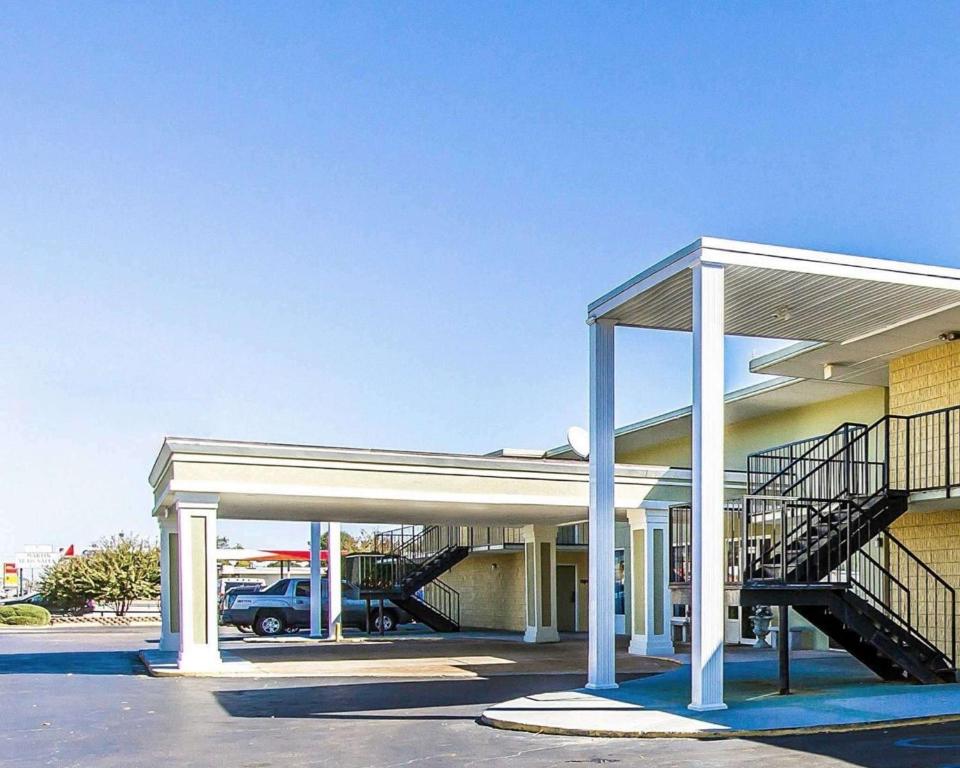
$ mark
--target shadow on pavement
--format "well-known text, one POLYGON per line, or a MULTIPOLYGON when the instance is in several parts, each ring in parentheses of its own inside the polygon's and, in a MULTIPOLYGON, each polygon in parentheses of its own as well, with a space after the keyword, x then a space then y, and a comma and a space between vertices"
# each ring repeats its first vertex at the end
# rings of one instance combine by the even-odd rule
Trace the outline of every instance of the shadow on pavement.
POLYGON ((21 674, 63 674, 86 675, 123 675, 146 674, 135 652, 123 651, 88 651, 82 652, 27 653, 0 654, 0 675, 21 674))
POLYGON ((475 719, 487 705, 524 695, 568 690, 582 684, 583 676, 579 674, 567 675, 519 675, 506 677, 411 681, 381 681, 318 686, 263 689, 221 690, 214 693, 218 702, 229 715, 236 717, 261 718, 308 718, 366 720, 383 720, 475 719), (425 712, 430 710, 466 706, 476 709, 468 713, 425 712))
MULTIPOLYGON (((820 765, 815 757, 827 757, 843 765, 859 766, 866 768, 947 768, 960 765, 960 722, 873 730, 851 733, 818 734, 749 739, 754 742, 794 753, 794 757, 807 759, 811 764, 820 765)), ((785 753, 784 758, 792 763, 785 753)))

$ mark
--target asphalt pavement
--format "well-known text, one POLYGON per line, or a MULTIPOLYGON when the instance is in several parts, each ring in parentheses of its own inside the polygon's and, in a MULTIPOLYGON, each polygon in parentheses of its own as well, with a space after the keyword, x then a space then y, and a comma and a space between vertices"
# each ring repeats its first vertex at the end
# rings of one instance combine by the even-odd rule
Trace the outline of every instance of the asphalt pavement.
POLYGON ((40 766, 150 766, 263 768, 267 766, 414 767, 427 768, 612 765, 673 767, 712 766, 740 768, 847 766, 899 768, 960 766, 960 724, 765 739, 720 741, 601 739, 547 736, 500 731, 476 724, 477 715, 490 704, 530 693, 568 689, 582 683, 581 675, 522 675, 485 678, 429 680, 380 678, 156 679, 145 676, 135 651, 156 643, 156 629, 0 632, 0 767, 33 768, 40 766))

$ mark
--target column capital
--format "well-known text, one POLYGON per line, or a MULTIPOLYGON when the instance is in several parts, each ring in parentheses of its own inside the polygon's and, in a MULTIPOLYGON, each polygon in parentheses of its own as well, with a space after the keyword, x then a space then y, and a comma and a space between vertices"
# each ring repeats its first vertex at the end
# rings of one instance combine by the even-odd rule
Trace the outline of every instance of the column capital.
POLYGON ((525 525, 522 529, 523 538, 525 542, 540 541, 546 540, 552 542, 556 542, 557 530, 558 526, 554 525, 548 525, 538 524, 536 525, 525 525))
POLYGON ((219 506, 219 495, 211 493, 189 493, 177 492, 174 497, 174 505, 177 511, 184 510, 190 510, 191 512, 216 511, 219 506))
POLYGON ((641 528, 654 524, 665 524, 669 522, 669 506, 660 507, 644 506, 636 509, 631 509, 627 511, 627 517, 631 530, 635 530, 641 528))

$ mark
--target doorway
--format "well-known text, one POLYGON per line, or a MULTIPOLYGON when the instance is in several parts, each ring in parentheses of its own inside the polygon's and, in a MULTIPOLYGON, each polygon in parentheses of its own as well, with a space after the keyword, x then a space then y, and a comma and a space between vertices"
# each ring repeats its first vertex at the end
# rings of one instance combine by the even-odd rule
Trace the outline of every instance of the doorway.
POLYGON ((577 574, 575 565, 556 565, 557 622, 557 630, 561 632, 573 632, 578 630, 577 623, 577 574))

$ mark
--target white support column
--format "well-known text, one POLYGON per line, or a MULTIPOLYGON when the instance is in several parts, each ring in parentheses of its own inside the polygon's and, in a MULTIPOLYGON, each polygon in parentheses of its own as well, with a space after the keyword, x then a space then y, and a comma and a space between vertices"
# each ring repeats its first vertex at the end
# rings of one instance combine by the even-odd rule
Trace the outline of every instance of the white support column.
POLYGON ((639 655, 673 655, 674 649, 670 635, 671 601, 669 588, 668 539, 668 509, 642 508, 628 511, 631 535, 632 625, 629 653, 639 655))
POLYGON ((615 482, 614 433, 614 349, 615 321, 602 319, 590 325, 590 442, 589 583, 588 689, 616 689, 615 672, 614 563, 614 504, 615 482))
POLYGON ((332 640, 340 640, 342 636, 341 575, 341 531, 339 522, 329 522, 328 527, 328 635, 332 640))
POLYGON ((161 635, 159 647, 161 651, 175 652, 179 651, 179 593, 178 570, 176 558, 177 550, 177 517, 175 509, 165 509, 160 511, 158 518, 160 543, 161 593, 160 597, 161 615, 161 635))
POLYGON ((178 497, 175 504, 177 515, 177 562, 179 573, 179 633, 178 668, 184 671, 199 672, 216 669, 220 664, 218 641, 219 629, 217 595, 216 528, 218 498, 214 494, 192 494, 178 497))
POLYGON ((693 362, 692 555, 693 573, 692 590, 691 709, 699 711, 726 709, 723 698, 724 580, 723 548, 724 458, 724 269, 722 265, 699 263, 693 269, 693 362))
POLYGON ((310 522, 310 637, 318 639, 322 637, 322 591, 321 564, 321 546, 322 524, 318 522, 310 522))
POLYGON ((525 560, 525 598, 526 628, 523 642, 534 643, 559 642, 556 615, 556 546, 557 526, 529 525, 523 528, 525 560))

